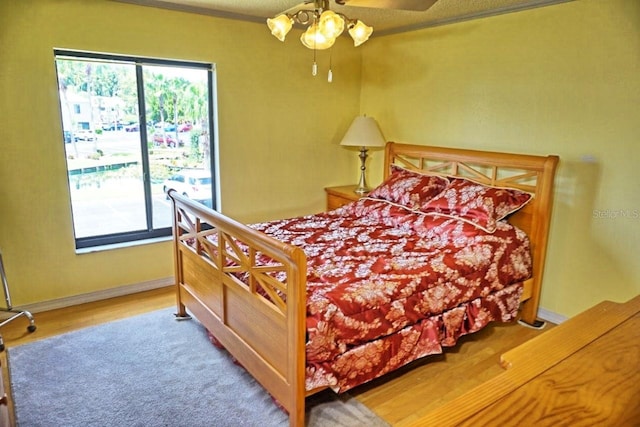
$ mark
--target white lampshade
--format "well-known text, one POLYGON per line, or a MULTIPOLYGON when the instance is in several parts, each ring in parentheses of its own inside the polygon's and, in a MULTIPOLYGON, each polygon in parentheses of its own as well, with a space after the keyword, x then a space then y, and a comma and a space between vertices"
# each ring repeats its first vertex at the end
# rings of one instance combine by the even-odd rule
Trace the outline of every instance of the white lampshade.
POLYGON ((363 116, 357 116, 354 120, 341 141, 341 145, 348 146, 371 147, 379 147, 385 145, 385 140, 376 121, 373 117, 363 116))

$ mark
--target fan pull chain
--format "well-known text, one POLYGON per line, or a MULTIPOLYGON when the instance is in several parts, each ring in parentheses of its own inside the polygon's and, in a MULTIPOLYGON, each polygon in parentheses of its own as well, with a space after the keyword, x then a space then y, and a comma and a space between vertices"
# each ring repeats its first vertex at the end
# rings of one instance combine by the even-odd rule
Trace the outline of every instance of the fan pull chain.
MULTIPOLYGON (((317 38, 317 34, 315 34, 313 40, 314 41, 313 48, 313 59, 312 72, 312 76, 317 76, 318 66, 317 68, 316 55, 317 51, 316 48, 317 38)), ((313 25, 316 25, 316 20, 314 17, 314 20, 313 25)))

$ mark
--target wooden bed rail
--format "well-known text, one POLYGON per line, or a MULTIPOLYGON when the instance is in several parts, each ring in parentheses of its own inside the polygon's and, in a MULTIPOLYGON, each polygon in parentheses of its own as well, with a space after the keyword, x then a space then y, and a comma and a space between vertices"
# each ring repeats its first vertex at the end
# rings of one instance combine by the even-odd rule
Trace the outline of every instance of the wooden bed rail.
POLYGON ((526 281, 522 300, 521 319, 527 323, 535 326, 540 323, 536 318, 539 305, 553 201, 553 191, 555 172, 560 157, 553 155, 541 156, 436 147, 388 142, 385 151, 384 178, 388 178, 391 163, 407 168, 421 170, 444 175, 466 178, 488 185, 516 188, 529 192, 534 196, 531 202, 509 217, 509 222, 526 232, 530 240, 533 263, 532 278, 526 281))
POLYGON ((173 205, 173 227, 178 316, 187 316, 187 307, 198 319, 256 380, 262 384, 289 412, 291 425, 304 425, 305 404, 306 258, 302 249, 281 242, 222 215, 171 190, 169 195, 173 205))

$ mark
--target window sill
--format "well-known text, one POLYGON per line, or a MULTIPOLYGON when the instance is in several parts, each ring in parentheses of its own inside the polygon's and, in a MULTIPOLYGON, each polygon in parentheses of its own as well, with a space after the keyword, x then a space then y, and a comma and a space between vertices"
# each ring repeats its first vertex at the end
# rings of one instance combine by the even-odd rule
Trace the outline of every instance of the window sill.
POLYGON ((155 238, 118 243, 114 244, 97 246, 84 248, 76 249, 76 255, 100 252, 114 250, 132 247, 145 245, 171 241, 173 236, 164 236, 155 238))

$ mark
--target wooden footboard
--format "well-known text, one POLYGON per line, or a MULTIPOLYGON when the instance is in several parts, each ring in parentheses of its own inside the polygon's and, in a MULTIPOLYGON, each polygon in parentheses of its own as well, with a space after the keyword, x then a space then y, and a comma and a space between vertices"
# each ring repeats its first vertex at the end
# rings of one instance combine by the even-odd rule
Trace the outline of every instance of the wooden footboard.
POLYGON ((173 204, 173 226, 178 315, 187 316, 187 308, 250 373, 260 383, 287 409, 290 415, 290 426, 304 425, 305 403, 305 308, 306 259, 304 252, 299 248, 280 242, 171 191, 169 195, 173 204), (257 258, 261 253, 274 261, 266 265, 258 265, 257 258))

